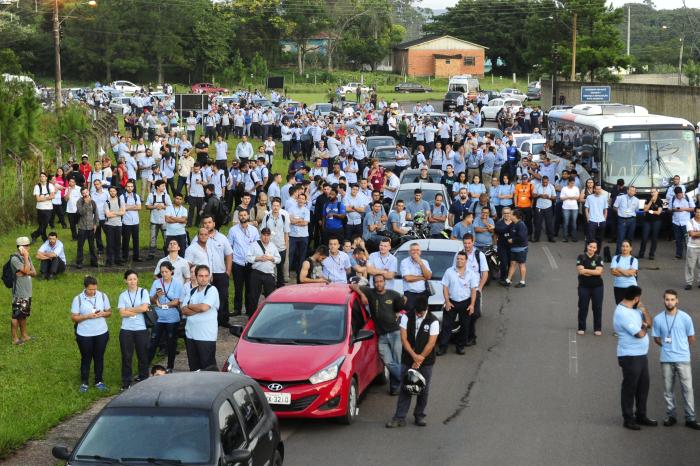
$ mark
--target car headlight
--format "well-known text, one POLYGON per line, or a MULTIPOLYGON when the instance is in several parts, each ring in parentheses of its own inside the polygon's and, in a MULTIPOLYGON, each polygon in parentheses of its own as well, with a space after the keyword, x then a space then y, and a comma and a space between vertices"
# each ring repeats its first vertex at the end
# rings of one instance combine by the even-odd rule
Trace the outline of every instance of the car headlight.
POLYGON ((338 375, 340 367, 344 361, 345 356, 341 356, 329 365, 319 371, 310 377, 309 376, 309 381, 313 384, 317 384, 321 383, 335 379, 338 375))
POLYGON ((245 375, 245 374, 242 370, 238 364, 234 354, 232 353, 227 361, 227 371, 231 373, 243 375, 245 375))

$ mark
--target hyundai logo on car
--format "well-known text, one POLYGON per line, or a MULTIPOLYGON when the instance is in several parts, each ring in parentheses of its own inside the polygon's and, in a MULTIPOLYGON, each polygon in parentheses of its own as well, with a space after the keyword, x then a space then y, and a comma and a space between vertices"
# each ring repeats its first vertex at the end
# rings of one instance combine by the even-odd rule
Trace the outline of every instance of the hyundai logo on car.
POLYGON ((276 392, 281 390, 284 388, 283 385, 282 385, 278 383, 272 383, 267 386, 267 387, 269 390, 274 391, 276 392))

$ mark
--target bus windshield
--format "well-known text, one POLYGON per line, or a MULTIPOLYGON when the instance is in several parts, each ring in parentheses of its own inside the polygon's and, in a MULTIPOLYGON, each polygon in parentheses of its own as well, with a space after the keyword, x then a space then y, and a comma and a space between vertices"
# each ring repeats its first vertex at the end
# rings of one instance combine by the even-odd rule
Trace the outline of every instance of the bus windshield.
POLYGON ((603 134, 603 159, 605 166, 603 182, 615 184, 618 179, 623 179, 626 185, 632 184, 638 187, 660 187, 667 186, 673 176, 679 175, 683 184, 697 180, 697 168, 695 142, 695 135, 692 130, 680 129, 646 130, 612 131, 603 134))

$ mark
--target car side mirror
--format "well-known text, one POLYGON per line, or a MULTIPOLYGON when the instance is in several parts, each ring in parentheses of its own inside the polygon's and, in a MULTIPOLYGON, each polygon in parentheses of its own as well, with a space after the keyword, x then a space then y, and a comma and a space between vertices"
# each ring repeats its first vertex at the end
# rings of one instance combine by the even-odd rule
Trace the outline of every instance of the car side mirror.
POLYGON ((241 449, 233 451, 231 454, 225 456, 225 460, 226 464, 231 466, 249 461, 252 456, 252 452, 250 450, 241 449))
POLYGON ((239 338, 241 337, 244 329, 244 326, 240 325, 232 325, 229 329, 230 333, 234 336, 235 336, 239 338))
POLYGON ((372 330, 361 329, 353 338, 353 343, 359 342, 372 339, 376 333, 372 330))
POLYGON ((71 453, 66 446, 54 446, 52 449, 52 454, 55 458, 66 461, 70 459, 71 453))

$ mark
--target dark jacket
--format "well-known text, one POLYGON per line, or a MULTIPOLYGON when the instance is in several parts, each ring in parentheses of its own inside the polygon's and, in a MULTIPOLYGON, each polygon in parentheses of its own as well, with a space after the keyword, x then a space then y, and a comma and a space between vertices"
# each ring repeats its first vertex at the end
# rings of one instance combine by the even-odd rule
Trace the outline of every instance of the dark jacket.
MULTIPOLYGON (((430 337, 429 333, 430 325, 438 319, 430 312, 427 312, 416 335, 416 313, 412 311, 407 314, 408 321, 407 332, 408 341, 414 352, 420 354, 428 343, 430 337)), ((412 358, 403 348, 401 359, 402 365, 412 366, 413 362, 412 358)), ((431 353, 423 361, 422 366, 429 366, 435 363, 436 356, 434 347, 431 353)))

